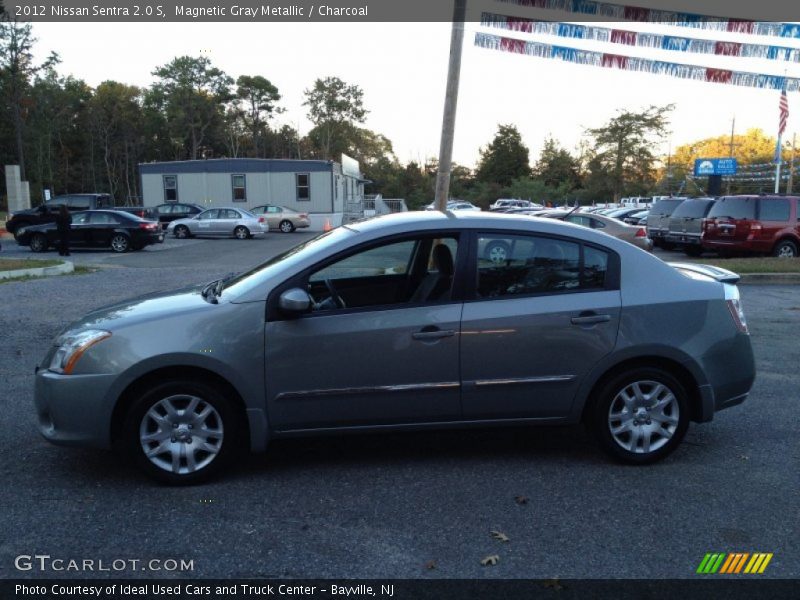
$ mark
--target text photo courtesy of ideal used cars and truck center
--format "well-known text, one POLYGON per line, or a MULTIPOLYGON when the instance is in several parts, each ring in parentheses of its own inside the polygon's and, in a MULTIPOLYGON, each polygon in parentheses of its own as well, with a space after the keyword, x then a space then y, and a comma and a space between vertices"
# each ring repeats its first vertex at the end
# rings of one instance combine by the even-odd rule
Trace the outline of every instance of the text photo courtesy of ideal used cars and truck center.
POLYGON ((795 598, 800 568, 800 440, 797 415, 800 314, 800 198, 795 147, 800 126, 800 9, 786 1, 660 0, 365 0, 317 2, 2 2, 0 9, 0 419, 0 598, 10 598, 521 598, 795 598))

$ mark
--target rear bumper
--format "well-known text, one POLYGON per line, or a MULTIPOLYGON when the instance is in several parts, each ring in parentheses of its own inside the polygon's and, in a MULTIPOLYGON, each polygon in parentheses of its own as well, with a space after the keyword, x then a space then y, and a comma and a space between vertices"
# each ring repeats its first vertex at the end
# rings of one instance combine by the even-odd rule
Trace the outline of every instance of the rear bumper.
POLYGON ((700 235, 696 234, 674 233, 669 233, 665 236, 665 240, 672 243, 700 247, 702 241, 700 235))
POLYGON ((755 364, 750 335, 738 334, 723 348, 717 348, 702 358, 702 368, 707 377, 708 384, 700 387, 701 404, 696 420, 703 422, 712 420, 714 413, 741 404, 748 396, 756 376, 755 364))
POLYGON ((771 242, 767 241, 745 240, 737 240, 709 239, 705 236, 702 240, 702 247, 709 250, 722 250, 750 252, 769 252, 771 248, 771 242))

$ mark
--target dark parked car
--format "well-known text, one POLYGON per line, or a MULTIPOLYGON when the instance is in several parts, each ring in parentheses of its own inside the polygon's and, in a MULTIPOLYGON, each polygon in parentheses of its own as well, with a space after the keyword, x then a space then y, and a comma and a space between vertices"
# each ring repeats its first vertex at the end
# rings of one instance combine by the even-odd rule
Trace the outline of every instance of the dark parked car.
POLYGON ((70 212, 99 209, 111 209, 129 213, 144 219, 155 218, 155 211, 141 206, 121 207, 115 207, 112 197, 108 194, 85 193, 57 196, 34 208, 14 212, 6 224, 7 231, 17 237, 19 230, 28 226, 55 222, 55 217, 61 205, 66 205, 70 212))
MULTIPOLYGON (((148 245, 163 242, 164 236, 157 222, 142 219, 128 213, 115 210, 91 210, 72 214, 69 244, 69 248, 100 247, 109 247, 116 252, 141 249, 148 245)), ((17 243, 22 246, 29 246, 33 252, 43 252, 56 245, 59 239, 55 222, 21 228, 18 232, 17 243)))
POLYGON ((192 217, 206 210, 206 207, 194 204, 180 203, 166 203, 154 207, 153 209, 162 228, 166 229, 169 223, 177 219, 188 218, 192 217))
POLYGON ((590 229, 554 220, 475 212, 420 211, 388 215, 335 228, 239 275, 190 288, 145 297, 95 311, 67 326, 46 352, 36 370, 34 399, 41 433, 55 444, 120 449, 150 475, 169 483, 194 483, 220 472, 242 449, 265 450, 270 440, 300 436, 515 424, 544 425, 586 423, 609 454, 628 463, 643 464, 662 459, 678 446, 691 421, 710 422, 716 412, 744 402, 755 378, 754 358, 734 273, 700 265, 670 265, 620 240, 590 229), (500 240, 512 250, 499 261, 486 250, 500 240))
POLYGON ((715 198, 697 198, 686 200, 679 205, 672 214, 669 220, 669 229, 665 237, 666 242, 683 250, 688 256, 698 256, 702 255, 701 237, 703 229, 703 221, 716 202, 715 198))
POLYGON ((703 248, 725 254, 741 252, 750 253, 769 254, 780 257, 798 257, 800 250, 800 214, 798 210, 798 197, 769 195, 759 196, 743 196, 723 197, 714 205, 704 223, 702 242, 703 248))
POLYGON ((652 240, 655 247, 660 247, 666 249, 673 249, 672 243, 667 242, 665 238, 669 230, 669 219, 676 208, 687 198, 681 197, 672 197, 659 200, 650 208, 647 219, 647 231, 648 237, 652 240))

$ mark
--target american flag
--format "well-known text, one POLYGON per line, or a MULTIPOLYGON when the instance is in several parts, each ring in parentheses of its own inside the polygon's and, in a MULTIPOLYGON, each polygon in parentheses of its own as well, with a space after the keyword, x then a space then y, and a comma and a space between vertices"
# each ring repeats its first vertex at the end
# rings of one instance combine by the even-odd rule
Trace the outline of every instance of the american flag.
POLYGON ((779 136, 782 136, 786 129, 789 113, 788 100, 785 85, 782 89, 781 94, 779 105, 779 136))

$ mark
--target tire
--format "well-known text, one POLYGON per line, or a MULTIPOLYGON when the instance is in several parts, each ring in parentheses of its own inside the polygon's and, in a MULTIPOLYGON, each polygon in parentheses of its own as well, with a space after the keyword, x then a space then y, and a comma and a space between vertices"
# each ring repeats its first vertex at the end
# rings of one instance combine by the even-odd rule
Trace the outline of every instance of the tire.
POLYGON ((486 259, 495 264, 502 264, 507 260, 511 253, 511 249, 508 244, 502 241, 494 241, 489 243, 484 250, 484 255, 486 259))
POLYGON ((649 464, 665 458, 679 445, 688 428, 690 413, 687 393, 679 381, 668 372, 657 368, 636 368, 613 378, 605 384, 596 397, 590 413, 590 426, 604 451, 617 460, 630 464, 649 464), (652 409, 661 405, 660 409, 652 409))
POLYGON ((49 245, 47 239, 45 235, 40 233, 36 233, 31 237, 29 245, 31 251, 39 253, 44 252, 48 249, 49 245))
POLYGON ((279 224, 279 230, 283 233, 291 233, 295 231, 295 226, 288 220, 282 220, 279 224))
POLYGON ((243 240, 250 238, 250 233, 246 226, 238 226, 234 229, 233 234, 236 239, 243 240))
POLYGON ((122 448, 129 458, 147 475, 163 483, 174 485, 190 485, 206 481, 220 472, 242 449, 242 421, 232 405, 218 388, 202 381, 177 380, 154 385, 133 402, 124 420, 122 431, 122 448))
POLYGON ((682 249, 686 255, 692 257, 698 257, 702 255, 703 251, 701 247, 691 246, 686 246, 682 249))
POLYGON ((189 228, 183 225, 179 225, 174 228, 173 233, 174 237, 180 239, 185 239, 190 237, 190 233, 189 228))
POLYGON ((773 249, 772 255, 776 257, 785 258, 794 258, 798 257, 798 248, 796 243, 791 240, 780 240, 773 249))
POLYGON ((110 246, 113 251, 117 253, 123 253, 127 252, 131 249, 131 245, 130 238, 126 235, 118 233, 113 235, 110 241, 110 246))

